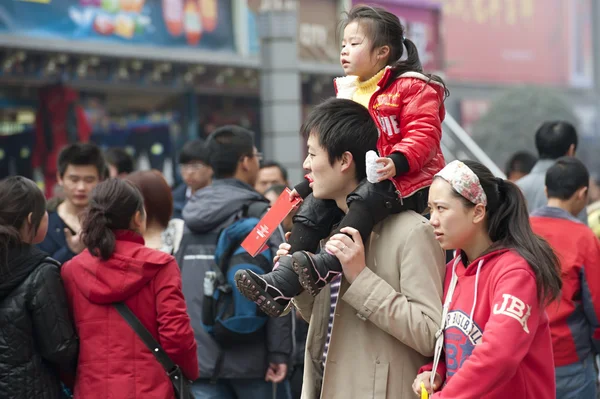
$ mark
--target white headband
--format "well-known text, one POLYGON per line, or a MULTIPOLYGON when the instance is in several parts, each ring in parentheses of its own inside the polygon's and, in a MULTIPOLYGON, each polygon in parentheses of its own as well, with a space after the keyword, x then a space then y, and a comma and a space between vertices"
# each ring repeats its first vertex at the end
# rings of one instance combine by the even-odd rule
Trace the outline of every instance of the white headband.
POLYGON ((467 165, 460 161, 456 160, 446 165, 440 172, 435 175, 440 177, 448 182, 454 190, 474 204, 480 204, 487 205, 487 197, 483 189, 477 176, 467 165))

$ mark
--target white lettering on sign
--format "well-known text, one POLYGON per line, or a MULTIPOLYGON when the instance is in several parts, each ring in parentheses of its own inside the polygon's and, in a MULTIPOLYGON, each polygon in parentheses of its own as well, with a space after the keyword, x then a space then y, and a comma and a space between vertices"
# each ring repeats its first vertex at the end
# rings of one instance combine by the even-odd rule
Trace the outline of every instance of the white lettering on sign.
POLYGON ((307 23, 301 23, 300 26, 300 33, 299 38, 302 45, 306 47, 317 47, 326 48, 327 46, 328 33, 327 29, 324 25, 307 23))
POLYGON ((260 11, 264 12, 267 11, 295 11, 297 8, 297 0, 261 0, 260 11))
POLYGON ((264 238, 269 236, 269 228, 265 225, 263 224, 262 226, 261 224, 257 230, 257 233, 260 238, 264 238))

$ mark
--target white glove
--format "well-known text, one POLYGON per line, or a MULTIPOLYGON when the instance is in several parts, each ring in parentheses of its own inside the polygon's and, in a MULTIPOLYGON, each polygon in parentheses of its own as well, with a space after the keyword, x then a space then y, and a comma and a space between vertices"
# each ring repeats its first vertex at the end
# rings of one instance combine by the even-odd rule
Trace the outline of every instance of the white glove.
POLYGON ((376 172, 382 166, 376 162, 379 156, 375 151, 371 150, 366 153, 366 160, 365 158, 366 165, 366 169, 367 179, 369 182, 374 184, 379 182, 380 175, 376 172))

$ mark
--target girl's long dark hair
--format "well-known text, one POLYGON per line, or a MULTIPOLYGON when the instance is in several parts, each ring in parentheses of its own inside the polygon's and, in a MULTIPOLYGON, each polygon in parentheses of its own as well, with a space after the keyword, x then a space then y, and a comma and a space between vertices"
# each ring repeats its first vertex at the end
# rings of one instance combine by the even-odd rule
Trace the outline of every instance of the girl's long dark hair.
MULTIPOLYGON (((373 49, 384 46, 390 46, 390 53, 387 64, 393 68, 395 78, 407 72, 417 72, 427 76, 430 80, 441 84, 444 88, 446 98, 450 94, 445 83, 442 78, 436 75, 424 73, 417 48, 414 42, 406 37, 406 29, 401 23, 398 17, 382 8, 363 5, 357 5, 350 10, 342 22, 343 27, 355 21, 361 23, 365 22, 364 27, 368 33, 372 43, 373 49), (406 59, 400 60, 404 53, 404 46, 407 52, 406 59)), ((394 79, 390 79, 389 85, 394 79)))
POLYGON ((114 230, 126 230, 130 228, 131 220, 138 210, 144 214, 144 203, 141 193, 133 183, 119 179, 110 179, 97 185, 92 192, 89 205, 83 216, 82 227, 82 240, 92 255, 107 261, 113 254, 116 240, 114 230))
MULTIPOLYGON (((478 177, 486 195, 488 203, 486 207, 488 233, 493 243, 493 249, 504 248, 513 249, 526 260, 536 275, 538 300, 543 304, 547 304, 559 297, 562 285, 559 260, 549 244, 542 238, 533 233, 531 227, 525 199, 519 187, 509 181, 495 177, 487 167, 475 161, 467 160, 463 161, 478 177)), ((459 194, 454 192, 468 207, 474 207, 472 203, 459 194)))
POLYGON ((21 244, 23 239, 20 234, 20 230, 26 221, 29 214, 32 214, 32 240, 35 235, 46 212, 46 199, 36 183, 24 177, 18 176, 12 176, 4 179, 0 181, 0 265, 6 265, 6 262, 9 250, 21 244))

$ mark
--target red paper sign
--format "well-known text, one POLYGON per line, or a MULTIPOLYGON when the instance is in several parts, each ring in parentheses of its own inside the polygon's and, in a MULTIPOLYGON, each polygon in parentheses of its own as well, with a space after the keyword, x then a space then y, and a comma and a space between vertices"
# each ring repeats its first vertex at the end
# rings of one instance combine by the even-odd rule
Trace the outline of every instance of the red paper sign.
POLYGON ((292 210, 292 209, 303 200, 296 198, 291 202, 290 197, 291 190, 286 188, 279 197, 275 203, 250 233, 242 243, 241 246, 253 257, 264 250, 266 242, 275 231, 279 225, 292 210))

